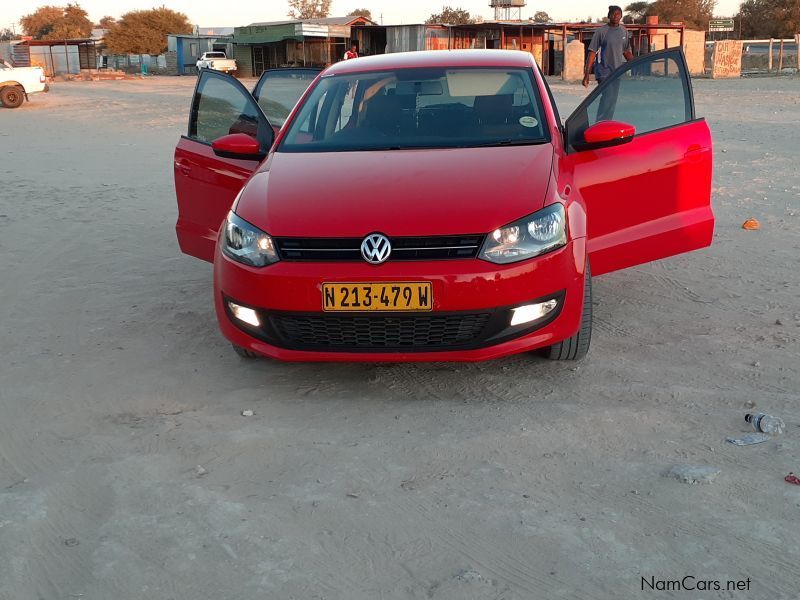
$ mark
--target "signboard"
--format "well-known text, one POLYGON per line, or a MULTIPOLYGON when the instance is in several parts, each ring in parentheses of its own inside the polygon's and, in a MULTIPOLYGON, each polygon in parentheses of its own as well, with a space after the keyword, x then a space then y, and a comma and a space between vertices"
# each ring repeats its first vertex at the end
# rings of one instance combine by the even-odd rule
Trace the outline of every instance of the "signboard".
POLYGON ((720 19, 711 19, 709 22, 709 32, 722 32, 733 31, 735 30, 734 23, 734 18, 722 18, 720 19))
POLYGON ((715 41, 712 57, 712 78, 716 79, 718 78, 739 77, 741 73, 742 47, 742 42, 737 40, 715 41))

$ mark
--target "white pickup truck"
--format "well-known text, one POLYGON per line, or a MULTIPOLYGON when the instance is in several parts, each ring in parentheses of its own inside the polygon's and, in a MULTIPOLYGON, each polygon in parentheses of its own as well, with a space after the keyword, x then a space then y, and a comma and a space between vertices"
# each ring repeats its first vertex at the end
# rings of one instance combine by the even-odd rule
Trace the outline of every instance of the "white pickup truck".
POLYGON ((41 67, 13 67, 7 62, 0 60, 0 103, 7 108, 17 108, 32 94, 49 91, 49 87, 46 83, 44 71, 41 67))
POLYGON ((217 51, 203 53, 197 61, 196 66, 198 72, 202 69, 206 68, 218 71, 229 73, 236 71, 237 67, 235 59, 227 59, 225 52, 217 51))

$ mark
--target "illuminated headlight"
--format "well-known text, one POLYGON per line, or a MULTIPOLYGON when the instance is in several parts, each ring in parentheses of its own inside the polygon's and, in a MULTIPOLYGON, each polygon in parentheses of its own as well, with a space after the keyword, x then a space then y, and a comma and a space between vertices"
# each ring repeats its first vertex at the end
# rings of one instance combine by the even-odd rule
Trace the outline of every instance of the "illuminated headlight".
POLYGON ((221 241, 223 254, 238 262, 255 267, 262 267, 277 262, 279 258, 271 237, 246 221, 231 211, 228 215, 224 224, 224 234, 221 241))
POLYGON ((256 327, 260 327, 260 321, 257 314, 253 309, 239 305, 231 301, 228 301, 228 307, 235 318, 243 322, 256 327))
POLYGON ((526 305, 513 309, 513 312, 510 324, 512 326, 523 324, 537 320, 552 312, 558 306, 558 300, 552 299, 541 303, 526 305))
POLYGON ((567 240, 566 231, 566 222, 564 206, 559 203, 555 203, 527 217, 491 232, 485 241, 479 257, 494 263, 505 264, 523 260, 549 252, 565 245, 567 240))

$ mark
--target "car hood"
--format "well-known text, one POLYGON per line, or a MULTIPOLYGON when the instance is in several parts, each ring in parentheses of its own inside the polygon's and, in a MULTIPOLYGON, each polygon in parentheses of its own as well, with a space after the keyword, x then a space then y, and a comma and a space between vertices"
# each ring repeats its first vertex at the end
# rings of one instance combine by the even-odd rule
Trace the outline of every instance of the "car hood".
POLYGON ((329 237, 360 237, 376 231, 391 236, 455 235, 487 232, 534 212, 543 206, 550 176, 553 154, 552 144, 453 149, 434 149, 324 153, 274 153, 264 171, 253 177, 236 210, 241 217, 274 236, 329 237))

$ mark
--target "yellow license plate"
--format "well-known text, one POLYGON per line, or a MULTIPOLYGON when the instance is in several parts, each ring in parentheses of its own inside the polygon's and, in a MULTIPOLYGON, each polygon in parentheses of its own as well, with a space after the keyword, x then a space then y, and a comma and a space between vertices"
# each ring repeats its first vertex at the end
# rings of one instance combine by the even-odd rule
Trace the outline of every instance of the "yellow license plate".
POLYGON ((375 311, 432 311, 432 288, 430 282, 398 282, 360 283, 326 283, 322 285, 323 305, 323 311, 350 312, 375 311))

